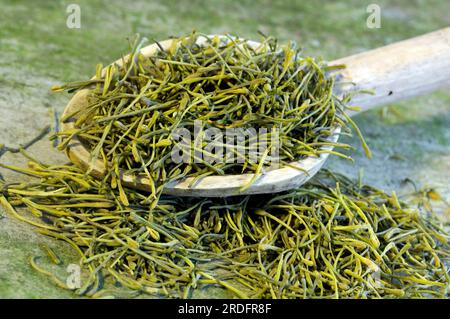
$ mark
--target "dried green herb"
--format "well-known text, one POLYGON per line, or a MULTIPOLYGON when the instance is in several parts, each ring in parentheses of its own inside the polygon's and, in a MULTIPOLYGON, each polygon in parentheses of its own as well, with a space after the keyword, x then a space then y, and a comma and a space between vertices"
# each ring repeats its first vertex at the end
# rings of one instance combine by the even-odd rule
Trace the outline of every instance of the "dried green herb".
MULTIPOLYGON (((328 67, 325 62, 305 56, 292 44, 279 46, 276 39, 266 38, 256 47, 246 40, 230 37, 208 36, 195 33, 175 40, 169 49, 161 50, 154 56, 146 57, 139 52, 145 41, 138 38, 131 44, 132 52, 128 58, 124 58, 122 67, 116 64, 107 66, 102 74, 102 66, 98 64, 96 75, 92 80, 75 82, 55 87, 53 91, 89 89, 89 102, 86 108, 70 115, 76 118, 76 128, 56 134, 67 139, 59 147, 64 149, 73 137, 79 137, 91 152, 91 164, 100 159, 110 166, 105 179, 120 187, 119 170, 145 175, 154 184, 152 197, 156 199, 165 183, 187 177, 201 177, 214 174, 255 173, 255 178, 266 170, 273 160, 268 151, 277 144, 279 151, 277 157, 281 165, 309 156, 323 154, 323 145, 330 145, 346 149, 351 146, 328 141, 337 127, 356 126, 345 114, 348 97, 338 97, 333 94, 334 79, 327 73, 334 67, 328 67), (234 148, 228 141, 200 139, 211 128, 222 131, 228 129, 255 130, 266 129, 266 133, 259 135, 257 140, 243 142, 234 148), (196 121, 200 121, 198 138, 182 142, 173 134, 180 129, 185 129, 194 136, 196 121), (178 163, 171 160, 171 153, 176 145, 190 156, 189 162, 178 163), (227 161, 224 154, 217 154, 207 148, 212 143, 240 160, 227 161)), ((336 151, 327 151, 339 156, 348 157, 336 151)), ((122 203, 127 204, 126 196, 121 195, 122 203)), ((368 155, 368 147, 363 143, 368 155)))
MULTIPOLYGON (((298 189, 274 195, 246 196, 219 199, 170 197, 161 194, 165 182, 189 176, 251 172, 258 174, 267 168, 269 157, 265 150, 257 160, 244 156, 241 163, 174 163, 169 159, 175 129, 187 128, 191 133, 195 120, 203 120, 202 130, 214 128, 277 128, 280 133, 280 159, 283 164, 305 156, 318 155, 337 126, 355 125, 344 113, 348 99, 333 96, 333 79, 327 76, 328 67, 322 62, 301 55, 293 46, 279 48, 275 39, 265 38, 257 50, 240 39, 211 37, 193 34, 176 40, 171 48, 147 59, 138 52, 144 42, 137 40, 133 43, 131 56, 123 66, 108 66, 103 74, 99 65, 94 80, 71 83, 54 90, 90 88, 89 106, 76 114, 76 129, 56 133, 54 137, 64 137, 59 149, 64 149, 73 136, 77 136, 90 148, 92 162, 98 158, 108 163, 106 176, 100 181, 74 165, 47 165, 20 149, 30 161, 27 169, 0 163, 0 167, 10 169, 39 179, 28 183, 8 183, 0 180, 0 203, 10 215, 35 226, 40 233, 68 242, 80 255, 80 263, 88 274, 81 288, 73 289, 76 294, 95 298, 112 296, 115 292, 103 286, 105 281, 119 283, 138 294, 188 298, 194 290, 210 285, 220 286, 240 298, 399 298, 448 297, 450 284, 448 263, 450 256, 449 236, 435 217, 428 200, 441 200, 435 191, 430 189, 420 192, 419 207, 410 206, 396 196, 363 184, 361 179, 355 183, 344 176, 323 170, 309 183, 298 189), (154 182, 152 195, 120 185, 120 169, 144 174, 154 182), (205 45, 197 45, 198 38, 204 38, 205 45)), ((65 282, 38 264, 38 257, 30 258, 31 267, 50 278, 60 287, 70 289, 65 282)), ((43 248, 54 264, 62 261, 49 248, 43 248)), ((196 150, 205 146, 194 140, 188 147, 196 150)), ((337 147, 349 147, 338 143, 330 143, 337 147)))
MULTIPOLYGON (((218 285, 241 298, 393 298, 448 297, 450 284, 448 263, 450 256, 449 235, 441 228, 427 205, 415 208, 400 201, 394 194, 388 195, 380 190, 354 182, 343 176, 324 170, 312 181, 299 189, 271 196, 245 196, 222 199, 181 198, 162 196, 152 211, 144 204, 147 194, 131 189, 124 189, 129 202, 128 207, 122 204, 120 191, 89 176, 80 181, 83 172, 74 166, 46 165, 30 162, 30 168, 22 169, 0 164, 4 167, 41 178, 38 183, 2 184, 1 203, 10 214, 37 227, 40 233, 68 242, 80 253, 80 262, 91 275, 76 294, 96 297, 110 292, 101 292, 99 281, 109 278, 137 292, 162 296, 186 298, 195 290, 210 285, 218 285), (19 207, 27 208, 35 214, 24 213, 19 207)), ((62 281, 41 267, 32 259, 33 267, 50 276, 59 285, 64 287, 62 281)))

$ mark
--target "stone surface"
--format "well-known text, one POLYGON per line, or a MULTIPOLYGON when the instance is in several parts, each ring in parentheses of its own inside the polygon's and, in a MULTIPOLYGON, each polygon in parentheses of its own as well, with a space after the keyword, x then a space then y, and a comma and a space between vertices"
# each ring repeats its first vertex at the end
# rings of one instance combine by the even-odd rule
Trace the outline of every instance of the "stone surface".
MULTIPOLYGON (((277 37, 282 41, 295 40, 311 55, 319 55, 330 60, 438 29, 450 25, 450 1, 418 1, 400 0, 394 5, 384 1, 377 1, 381 8, 382 22, 380 29, 368 29, 366 7, 371 1, 347 1, 340 3, 321 1, 207 1, 150 1, 76 1, 81 7, 81 29, 66 28, 66 7, 71 1, 0 1, 0 143, 13 147, 30 140, 44 127, 50 123, 50 114, 55 110, 60 113, 69 99, 69 95, 49 93, 49 87, 54 84, 88 78, 94 73, 96 62, 107 64, 128 52, 126 37, 138 32, 150 39, 162 40, 171 35, 181 35, 194 29, 204 33, 224 33, 229 32, 250 38, 258 39, 257 29, 277 37)), ((355 119, 365 135, 374 155, 372 160, 366 159, 357 139, 345 137, 342 141, 350 142, 356 149, 351 154, 355 160, 355 165, 332 156, 326 166, 356 177, 360 169, 364 170, 364 181, 390 191, 406 192, 411 190, 401 184, 405 178, 411 179, 419 186, 432 186, 450 200, 450 94, 447 89, 432 94, 358 115, 355 119)), ((77 258, 70 246, 34 233, 32 227, 17 221, 0 209, 0 264, 0 298, 73 298, 71 293, 57 287, 45 277, 33 271, 28 264, 29 256, 44 255, 38 245, 44 243, 55 249, 67 263, 77 258)), ((65 162, 65 157, 54 150, 49 142, 44 139, 28 150, 42 161, 53 162, 65 162)), ((0 158, 1 162, 19 166, 27 164, 18 155, 8 154, 0 158)), ((25 179, 0 169, 4 178, 10 180, 25 179)), ((219 292, 200 292, 198 296, 224 296, 219 292)), ((66 271, 63 266, 54 270, 62 279, 66 271)), ((46 263, 44 258, 38 262, 46 263)))

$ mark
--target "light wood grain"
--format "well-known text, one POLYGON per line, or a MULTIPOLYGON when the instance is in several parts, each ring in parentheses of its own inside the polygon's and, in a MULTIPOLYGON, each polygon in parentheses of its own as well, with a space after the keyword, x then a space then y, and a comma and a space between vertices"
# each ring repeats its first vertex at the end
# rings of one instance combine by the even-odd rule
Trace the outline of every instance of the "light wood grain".
MULTIPOLYGON (((336 86, 336 91, 348 93, 363 90, 373 90, 375 95, 363 94, 355 96, 351 104, 361 106, 361 112, 373 107, 391 103, 427 93, 450 85, 450 28, 445 28, 434 32, 365 52, 333 61, 331 64, 345 64, 347 68, 341 71, 339 76, 341 83, 336 86)), ((350 115, 355 114, 349 111, 350 115)))
MULTIPOLYGON (((390 103, 435 90, 450 84, 450 27, 432 33, 363 53, 344 58, 332 62, 329 64, 345 64, 347 67, 336 75, 339 82, 336 86, 336 94, 343 94, 363 89, 375 90, 375 95, 363 95, 355 96, 352 100, 352 104, 360 106, 363 111, 379 105, 390 103)), ((180 182, 167 184, 163 193, 181 196, 192 196, 221 197, 246 194, 271 193, 294 188, 300 186, 317 173, 326 161, 328 154, 324 153, 317 157, 309 157, 291 164, 308 172, 307 174, 294 168, 286 167, 269 171, 259 176, 255 182, 243 192, 239 192, 240 188, 249 182, 253 174, 214 176, 208 176, 191 185, 192 179, 188 178, 180 182)), ((72 162, 86 170, 89 162, 89 152, 78 139, 74 138, 70 143, 67 149, 67 153, 72 162)), ((87 90, 82 90, 75 94, 65 109, 63 117, 87 105, 87 90)), ((136 176, 122 172, 122 181, 127 186, 143 190, 149 190, 148 182, 146 176, 136 176)), ((105 175, 105 167, 99 159, 95 164, 91 174, 99 178, 105 175)), ((159 48, 154 44, 141 49, 141 53, 147 56, 153 55, 159 48)), ((73 128, 74 119, 70 119, 62 125, 64 130, 73 128)), ((341 128, 336 128, 334 136, 330 137, 330 141, 336 142, 341 128)), ((171 40, 159 42, 163 48, 169 48, 171 40)), ((257 42, 249 41, 252 45, 257 46, 257 42)), ((331 150, 331 147, 324 147, 323 150, 331 150)), ((121 64, 121 59, 114 63, 121 64)))

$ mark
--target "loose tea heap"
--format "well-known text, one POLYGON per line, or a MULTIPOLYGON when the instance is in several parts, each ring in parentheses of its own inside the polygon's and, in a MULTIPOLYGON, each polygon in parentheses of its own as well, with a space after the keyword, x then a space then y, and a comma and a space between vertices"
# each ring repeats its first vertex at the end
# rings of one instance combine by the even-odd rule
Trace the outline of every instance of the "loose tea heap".
MULTIPOLYGON (((1 166, 40 178, 39 182, 2 185, 1 203, 12 215, 37 227, 39 232, 70 243, 80 253, 80 265, 89 270, 90 277, 76 293, 89 296, 99 296, 100 282, 109 277, 127 287, 139 292, 174 297, 189 297, 194 289, 200 289, 208 285, 219 285, 241 298, 344 298, 447 297, 449 292, 449 236, 438 224, 431 211, 407 206, 396 198, 370 186, 359 186, 342 176, 323 171, 311 182, 299 189, 271 196, 251 196, 222 199, 181 198, 162 196, 153 210, 142 204, 147 195, 135 190, 125 189, 130 203, 127 207, 121 203, 119 191, 102 182, 87 176, 75 166, 59 166, 30 162, 28 170, 1 164, 1 166), (24 214, 15 207, 26 207, 37 219, 24 214)), ((32 266, 51 277, 64 288, 66 284, 40 267, 33 258, 32 266)))
POLYGON ((139 51, 144 42, 136 38, 130 57, 122 59, 122 65, 115 64, 107 66, 102 73, 102 66, 98 64, 96 76, 92 80, 77 82, 55 87, 53 91, 90 89, 88 106, 63 119, 76 118, 75 128, 58 134, 68 138, 59 147, 64 149, 75 135, 91 150, 91 166, 98 158, 110 167, 105 178, 120 184, 119 171, 124 170, 136 174, 145 174, 152 185, 152 196, 157 197, 166 182, 177 180, 188 176, 201 178, 208 175, 255 173, 255 177, 274 161, 274 157, 269 155, 271 148, 278 147, 276 159, 282 166, 306 156, 312 156, 327 152, 347 157, 339 152, 321 149, 324 145, 346 148, 350 146, 329 141, 337 127, 345 127, 348 123, 355 124, 344 114, 348 97, 339 98, 333 94, 333 78, 327 74, 329 70, 340 66, 327 66, 324 62, 300 55, 301 51, 291 44, 280 48, 274 38, 266 38, 257 46, 245 40, 229 37, 210 37, 194 33, 189 36, 173 39, 172 45, 166 51, 162 47, 154 56, 146 57, 139 51), (214 129, 225 136, 225 130, 235 129, 259 131, 266 128, 266 132, 235 144, 207 134, 208 129, 214 129), (177 162, 171 158, 174 147, 188 155, 188 160, 177 162), (187 140, 175 134, 181 129, 187 130, 194 138, 187 140), (226 151, 214 153, 216 148, 226 151))

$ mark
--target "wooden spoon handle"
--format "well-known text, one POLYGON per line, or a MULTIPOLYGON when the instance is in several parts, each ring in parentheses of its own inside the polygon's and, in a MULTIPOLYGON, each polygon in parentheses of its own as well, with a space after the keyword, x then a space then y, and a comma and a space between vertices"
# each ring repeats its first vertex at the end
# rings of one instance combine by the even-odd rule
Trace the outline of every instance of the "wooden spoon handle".
MULTIPOLYGON (((346 64, 346 69, 339 71, 337 89, 337 93, 345 93, 360 90, 374 90, 375 95, 359 94, 353 97, 351 105, 360 106, 362 112, 373 107, 405 99, 432 91, 450 84, 450 26, 437 31, 372 50, 333 61, 333 65, 346 64)), ((349 111, 350 116, 357 112, 349 111)))

